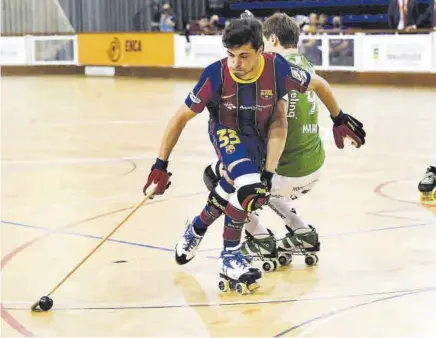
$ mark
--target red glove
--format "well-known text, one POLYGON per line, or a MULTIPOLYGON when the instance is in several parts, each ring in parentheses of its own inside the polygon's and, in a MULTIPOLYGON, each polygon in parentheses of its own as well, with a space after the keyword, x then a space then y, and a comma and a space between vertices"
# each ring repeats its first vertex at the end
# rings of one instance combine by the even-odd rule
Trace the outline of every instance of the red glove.
POLYGON ((356 145, 357 148, 365 144, 366 133, 363 128, 363 125, 360 121, 348 114, 346 114, 340 111, 339 115, 333 118, 332 119, 334 123, 333 132, 336 145, 338 148, 343 149, 344 147, 344 137, 350 137, 356 145))
POLYGON ((152 167, 146 183, 143 189, 143 193, 145 194, 147 193, 147 189, 151 184, 156 184, 155 195, 161 195, 170 187, 171 183, 169 179, 172 174, 167 171, 168 161, 164 161, 157 158, 156 162, 152 167))

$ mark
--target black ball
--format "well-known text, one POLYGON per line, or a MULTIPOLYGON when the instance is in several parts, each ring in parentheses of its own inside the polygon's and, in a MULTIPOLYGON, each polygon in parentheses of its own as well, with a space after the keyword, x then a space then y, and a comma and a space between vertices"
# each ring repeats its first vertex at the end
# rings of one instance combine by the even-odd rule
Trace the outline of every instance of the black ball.
POLYGON ((48 311, 52 308, 53 304, 53 300, 50 297, 46 296, 42 296, 39 301, 39 305, 40 309, 44 311, 48 311))

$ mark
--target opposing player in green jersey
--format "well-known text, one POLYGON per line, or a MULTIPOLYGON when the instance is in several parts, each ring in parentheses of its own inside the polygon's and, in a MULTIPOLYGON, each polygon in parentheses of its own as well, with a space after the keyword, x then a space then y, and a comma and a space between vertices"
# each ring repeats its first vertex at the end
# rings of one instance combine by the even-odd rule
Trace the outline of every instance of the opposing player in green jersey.
MULTIPOLYGON (((294 209, 293 202, 311 190, 319 179, 321 170, 325 159, 325 152, 319 133, 318 119, 319 107, 317 95, 312 91, 301 94, 292 90, 288 95, 288 130, 286 143, 275 174, 270 178, 272 186, 269 206, 284 220, 287 231, 283 238, 277 239, 272 232, 261 224, 257 213, 252 213, 249 217, 249 221, 244 225, 247 236, 246 240, 242 245, 241 250, 245 255, 253 258, 254 262, 259 262, 264 271, 274 270, 278 263, 285 266, 290 263, 293 255, 304 255, 306 264, 311 265, 316 264, 318 260, 316 252, 320 250, 320 245, 315 228, 304 222, 294 209)), ((289 61, 291 69, 294 64, 312 73, 315 71, 313 65, 302 55, 298 53, 297 48, 300 32, 298 24, 286 14, 278 13, 268 18, 263 26, 265 51, 279 53, 289 61)), ((356 125, 356 132, 360 138, 359 146, 365 143, 365 134, 362 124, 354 118, 341 112, 339 116, 333 119, 335 127, 339 125, 341 119, 348 118, 356 125)), ((219 162, 215 162, 205 170, 205 183, 209 179, 218 179, 221 171, 219 162)), ((344 148, 343 137, 334 129, 334 133, 336 144, 339 148, 344 148)))

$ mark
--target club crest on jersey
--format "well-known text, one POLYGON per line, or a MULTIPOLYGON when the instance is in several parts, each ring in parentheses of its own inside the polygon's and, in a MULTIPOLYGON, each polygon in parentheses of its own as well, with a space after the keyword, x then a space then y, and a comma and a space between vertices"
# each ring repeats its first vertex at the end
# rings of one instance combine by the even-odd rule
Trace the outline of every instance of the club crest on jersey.
POLYGON ((234 145, 227 145, 225 149, 227 154, 233 154, 235 151, 236 150, 234 145))
POLYGON ((270 89, 261 89, 260 91, 260 95, 262 99, 269 100, 273 98, 273 91, 270 89))
POLYGON ((194 104, 199 104, 201 101, 201 99, 196 96, 191 92, 189 95, 190 98, 192 102, 196 103, 194 104))
POLYGON ((306 82, 307 78, 305 73, 303 70, 292 67, 290 67, 291 69, 291 73, 292 77, 298 81, 302 84, 305 82, 306 82))

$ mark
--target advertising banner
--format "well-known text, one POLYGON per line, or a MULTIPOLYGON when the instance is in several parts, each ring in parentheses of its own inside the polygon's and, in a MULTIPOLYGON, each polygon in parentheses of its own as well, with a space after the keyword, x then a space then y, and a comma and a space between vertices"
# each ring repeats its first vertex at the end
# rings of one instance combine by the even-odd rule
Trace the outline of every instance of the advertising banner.
POLYGON ((95 33, 93 34, 79 34, 79 64, 84 65, 108 65, 112 66, 116 65, 123 66, 174 66, 174 38, 172 33, 95 33))

